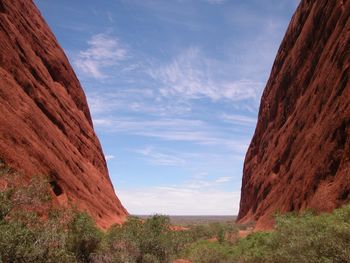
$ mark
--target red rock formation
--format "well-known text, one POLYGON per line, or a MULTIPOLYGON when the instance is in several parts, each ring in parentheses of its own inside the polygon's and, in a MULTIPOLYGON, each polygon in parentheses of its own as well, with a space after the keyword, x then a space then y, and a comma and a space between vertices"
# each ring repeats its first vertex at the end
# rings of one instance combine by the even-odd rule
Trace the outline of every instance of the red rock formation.
POLYGON ((94 132, 89 110, 83 90, 65 55, 54 36, 36 8, 32 0, 0 0, 0 158, 14 168, 24 172, 27 177, 37 174, 46 174, 51 177, 53 189, 59 203, 64 204, 70 201, 80 209, 88 211, 100 226, 105 228, 114 223, 119 223, 123 221, 127 213, 116 196, 107 171, 106 162, 99 142, 94 132))
POLYGON ((302 0, 290 24, 277 56, 268 82, 262 97, 257 127, 245 160, 239 216, 239 222, 257 220, 257 228, 267 228, 272 226, 273 221, 271 216, 276 212, 300 211, 309 208, 319 211, 329 211, 350 201, 350 84, 349 80, 350 48, 350 0, 334 0, 330 1, 316 0, 302 0))

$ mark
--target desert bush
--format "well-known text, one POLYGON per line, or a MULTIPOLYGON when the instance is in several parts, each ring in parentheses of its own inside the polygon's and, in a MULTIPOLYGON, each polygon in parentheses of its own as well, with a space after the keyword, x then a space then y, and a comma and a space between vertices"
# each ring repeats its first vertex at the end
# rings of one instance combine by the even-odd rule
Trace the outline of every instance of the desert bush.
POLYGON ((10 213, 13 208, 12 195, 13 197, 13 189, 8 189, 0 192, 0 220, 4 220, 9 213, 10 213))
POLYGON ((2 223, 0 226, 0 257, 3 262, 59 262, 75 262, 73 255, 66 251, 65 244, 65 236, 64 232, 56 229, 50 224, 41 227, 41 229, 31 229, 20 223, 16 222, 11 222, 6 224, 2 223))
POLYGON ((233 246, 226 243, 211 242, 206 240, 200 240, 190 245, 186 250, 183 255, 183 257, 187 258, 193 262, 200 263, 222 263, 237 262, 233 260, 235 260, 233 246))
MULTIPOLYGON (((159 261, 157 257, 151 254, 146 254, 144 255, 143 255, 142 259, 142 263, 161 263, 161 261, 159 261)), ((164 262, 163 260, 162 262, 164 262)))
POLYGON ((108 249, 110 255, 114 254, 113 257, 117 257, 121 255, 128 255, 130 261, 134 260, 134 262, 168 262, 171 258, 181 246, 179 240, 174 232, 170 230, 170 221, 169 217, 158 215, 152 217, 143 221, 135 217, 129 217, 125 223, 121 226, 112 226, 107 232, 105 238, 105 245, 108 249))
POLYGON ((198 240, 215 239, 216 239, 221 243, 223 243, 227 241, 234 242, 237 240, 238 229, 234 224, 230 223, 209 223, 211 224, 207 224, 190 226, 188 231, 185 231, 188 233, 189 237, 189 241, 194 242, 198 240))
POLYGON ((234 249, 234 253, 235 257, 245 261, 244 262, 260 263, 263 262, 270 262, 271 254, 273 251, 272 237, 273 233, 258 232, 249 235, 245 238, 241 239, 235 244, 234 249))
POLYGON ((212 238, 215 238, 219 241, 217 242, 223 243, 227 241, 233 242, 236 241, 237 238, 236 237, 238 233, 238 229, 234 224, 230 223, 212 223, 208 225, 209 229, 209 232, 212 238))
POLYGON ((14 204, 13 197, 17 194, 13 189, 9 192, 5 191, 1 192, 1 215, 7 214, 0 219, 0 262, 71 262, 75 262, 73 254, 66 250, 66 242, 67 234, 57 215, 49 214, 46 220, 41 219, 36 212, 18 209, 14 204), (12 204, 5 206, 2 204, 12 204), (7 212, 3 213, 4 209, 7 212))
POLYGON ((50 187, 45 177, 39 176, 33 178, 29 182, 20 178, 21 174, 16 173, 2 164, 1 167, 1 179, 7 187, 0 189, 0 262, 76 262, 74 255, 67 248, 67 243, 68 233, 63 218, 67 212, 66 211, 54 209, 51 202, 50 187))
POLYGON ((316 216, 309 212, 300 216, 292 215, 283 216, 277 218, 276 231, 273 237, 273 247, 275 247, 275 251, 271 259, 274 262, 344 262, 350 262, 350 206, 335 210, 332 214, 323 214, 316 216))
POLYGON ((300 215, 290 214, 276 217, 275 231, 254 233, 237 241, 237 227, 232 224, 214 224, 190 226, 187 231, 171 231, 170 226, 170 220, 168 216, 156 215, 145 220, 130 216, 123 225, 114 225, 104 233, 99 229, 89 215, 72 209, 56 209, 52 207, 49 181, 43 177, 37 177, 25 184, 21 184, 17 174, 0 163, 0 181, 8 187, 0 188, 0 262, 11 262, 88 263, 164 263, 171 262, 177 258, 187 258, 197 263, 227 263, 231 262, 262 263, 310 263, 341 263, 350 262, 350 205, 335 210, 330 214, 316 215, 310 212, 306 212, 300 215))
POLYGON ((276 217, 276 224, 275 231, 268 233, 255 233, 239 241, 235 247, 235 252, 236 256, 245 262, 263 262, 282 263, 286 262, 295 263, 293 262, 307 263, 350 262, 350 206, 346 206, 336 210, 331 214, 327 214, 315 215, 310 212, 306 212, 300 215, 290 214, 276 217))
POLYGON ((189 230, 187 231, 189 232, 192 239, 192 241, 198 240, 201 239, 207 239, 211 238, 212 233, 211 233, 206 225, 197 225, 193 226, 190 226, 189 230))
POLYGON ((114 225, 110 227, 104 235, 101 248, 99 257, 104 256, 104 257, 108 256, 109 261, 95 261, 98 262, 119 262, 132 263, 137 262, 141 255, 140 248, 141 237, 143 229, 142 221, 135 217, 130 216, 123 226, 118 225, 114 225))
POLYGON ((166 216, 156 215, 144 221, 144 229, 142 241, 140 244, 141 253, 145 255, 148 254, 152 255, 162 262, 167 262, 172 254, 172 245, 171 232, 169 228, 170 226, 170 219, 166 216))
POLYGON ((103 234, 97 227, 92 219, 88 214, 81 212, 74 212, 72 218, 68 224, 68 233, 67 246, 69 251, 71 251, 79 262, 92 262, 92 255, 96 254, 100 248, 103 234))

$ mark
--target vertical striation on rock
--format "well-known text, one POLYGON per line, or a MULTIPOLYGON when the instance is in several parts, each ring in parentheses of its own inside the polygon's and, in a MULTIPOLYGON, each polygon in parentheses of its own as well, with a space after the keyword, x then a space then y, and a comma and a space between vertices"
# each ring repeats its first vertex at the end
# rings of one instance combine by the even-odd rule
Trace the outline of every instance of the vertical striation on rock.
POLYGON ((350 50, 350 0, 333 0, 329 1, 317 0, 302 0, 292 19, 273 66, 270 78, 262 96, 257 126, 245 159, 242 185, 240 209, 238 218, 239 222, 257 221, 257 228, 270 228, 273 223, 272 215, 277 212, 301 211, 307 209, 318 211, 329 211, 350 201, 350 84, 349 80, 350 50))
POLYGON ((98 139, 94 131, 89 110, 84 92, 63 51, 32 0, 0 0, 0 158, 11 166, 23 172, 28 178, 36 174, 46 174, 50 176, 53 193, 57 196, 56 201, 63 206, 70 202, 82 210, 86 210, 96 221, 99 226, 105 228, 114 223, 121 223, 128 214, 116 196, 109 177, 105 159, 98 139))

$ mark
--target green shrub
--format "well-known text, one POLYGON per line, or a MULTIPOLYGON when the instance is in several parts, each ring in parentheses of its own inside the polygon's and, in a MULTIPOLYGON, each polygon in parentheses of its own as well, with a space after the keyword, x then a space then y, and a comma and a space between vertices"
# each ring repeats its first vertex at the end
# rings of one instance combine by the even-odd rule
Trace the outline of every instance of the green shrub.
POLYGON ((142 263, 160 263, 160 262, 157 257, 152 254, 147 254, 143 255, 142 259, 142 263))
POLYGON ((162 262, 166 262, 171 255, 172 241, 169 234, 170 232, 170 221, 169 217, 159 215, 155 215, 144 222, 144 230, 141 241, 140 245, 140 249, 142 254, 149 254, 154 256, 162 262))
POLYGON ((103 232, 97 227, 91 217, 87 214, 68 209, 57 210, 52 207, 50 190, 48 182, 44 177, 35 177, 27 185, 20 184, 21 180, 17 180, 20 175, 7 168, 0 161, 0 174, 1 180, 6 182, 7 189, 0 189, 0 262, 16 262, 83 263, 87 262, 96 263, 164 263, 171 262, 177 258, 187 258, 196 263, 227 263, 231 262, 278 263, 341 263, 350 262, 350 205, 336 210, 331 214, 315 215, 309 212, 300 215, 290 214, 276 217, 276 224, 274 232, 254 233, 237 241, 237 227, 232 224, 214 224, 191 226, 187 231, 171 231, 169 216, 156 215, 143 221, 136 217, 129 217, 123 226, 116 225, 103 232), (218 240, 207 241, 214 238, 218 240))
POLYGON ((102 239, 102 233, 96 226, 93 220, 88 214, 79 212, 75 212, 71 220, 68 225, 68 240, 67 244, 68 248, 76 257, 79 262, 92 262, 92 255, 97 253, 100 247, 102 239))
POLYGON ((176 242, 172 238, 172 231, 170 231, 170 221, 169 217, 158 215, 156 215, 142 222, 140 219, 134 217, 130 217, 122 227, 114 229, 116 240, 120 237, 119 243, 119 247, 125 246, 131 255, 135 258, 137 262, 167 262, 173 253, 173 242, 176 242))
POLYGON ((32 213, 27 214, 22 210, 21 216, 21 220, 16 220, 19 218, 8 220, 2 220, 0 224, 0 259, 4 262, 53 262, 57 263, 64 262, 75 262, 74 255, 66 250, 66 242, 67 234, 60 223, 53 218, 43 221, 38 218, 32 213), (41 222, 34 225, 26 225, 23 218, 29 219, 28 223, 35 222, 41 222))
POLYGON ((222 263, 235 262, 234 251, 232 245, 215 242, 205 241, 207 240, 202 240, 192 244, 188 247, 184 253, 184 257, 189 259, 193 262, 200 263, 222 263))
POLYGON ((270 262, 273 245, 272 244, 272 237, 273 233, 258 232, 249 235, 245 238, 239 240, 235 245, 234 249, 234 253, 238 259, 239 258, 245 262, 257 262, 255 263, 264 262, 270 262))
POLYGON ((0 194, 0 221, 5 219, 9 213, 10 213, 13 208, 12 195, 13 197, 13 189, 6 189, 8 190, 1 191, 0 194))
POLYGON ((15 184, 21 180, 17 180, 20 175, 7 168, 2 165, 1 174, 1 178, 8 185, 7 189, 0 190, 0 262, 75 262, 73 255, 66 250, 66 242, 67 234, 64 227, 61 223, 58 215, 54 216, 50 212, 47 220, 42 218, 42 209, 50 207, 49 185, 42 177, 34 178, 26 185, 15 184))
POLYGON ((290 214, 276 217, 276 224, 275 231, 270 233, 255 233, 239 241, 235 247, 237 257, 246 262, 297 263, 335 263, 350 262, 350 206, 346 206, 336 210, 331 214, 327 214, 315 215, 309 212, 304 213, 300 215, 290 214))
POLYGON ((104 247, 108 249, 102 253, 106 253, 113 257, 119 257, 127 255, 128 261, 124 260, 124 262, 169 262, 177 256, 190 241, 191 243, 190 233, 186 231, 174 231, 170 230, 170 221, 169 217, 159 215, 155 215, 143 221, 136 217, 129 217, 125 223, 121 226, 113 226, 106 232, 104 240, 104 247))
POLYGON ((273 262, 323 262, 350 262, 350 206, 335 210, 332 214, 323 214, 316 216, 310 213, 306 213, 300 216, 290 215, 277 218, 276 230, 273 241, 276 248, 275 252, 272 258, 273 262))
POLYGON ((114 225, 110 227, 107 231, 104 236, 102 248, 100 252, 103 256, 107 256, 113 261, 95 261, 98 262, 121 262, 130 263, 137 262, 141 255, 139 247, 141 236, 143 230, 142 222, 138 218, 134 217, 129 217, 123 226, 118 225, 114 225))

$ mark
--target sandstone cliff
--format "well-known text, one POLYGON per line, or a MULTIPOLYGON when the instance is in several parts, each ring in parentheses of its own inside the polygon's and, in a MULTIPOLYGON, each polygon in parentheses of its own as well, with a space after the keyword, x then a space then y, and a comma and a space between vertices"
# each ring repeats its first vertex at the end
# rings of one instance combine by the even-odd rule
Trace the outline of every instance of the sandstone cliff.
POLYGON ((239 218, 240 222, 256 220, 258 229, 272 227, 272 215, 277 211, 283 212, 303 210, 309 208, 319 211, 329 211, 350 201, 350 84, 349 80, 350 50, 350 0, 302 0, 292 19, 273 66, 270 78, 263 94, 255 133, 245 159, 239 218))
POLYGON ((83 210, 87 210, 101 227, 107 227, 114 223, 119 223, 123 221, 127 213, 116 196, 107 171, 106 162, 99 142, 94 132, 89 110, 83 90, 65 55, 54 36, 36 8, 32 0, 0 0, 0 159, 16 169, 22 171, 28 177, 38 174, 45 174, 50 176, 54 194, 58 203, 64 205, 70 202, 83 210))

